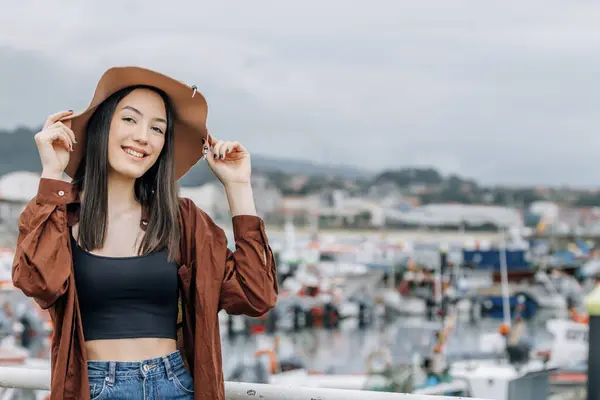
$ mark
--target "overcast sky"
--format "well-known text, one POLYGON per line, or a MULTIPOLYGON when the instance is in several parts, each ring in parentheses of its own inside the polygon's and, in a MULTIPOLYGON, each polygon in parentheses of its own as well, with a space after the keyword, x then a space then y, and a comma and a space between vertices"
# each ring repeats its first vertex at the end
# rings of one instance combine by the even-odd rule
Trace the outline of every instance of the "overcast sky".
POLYGON ((0 14, 0 128, 41 124, 47 114, 63 109, 87 107, 100 74, 111 65, 137 65, 159 70, 201 88, 209 103, 209 129, 219 138, 240 140, 254 153, 308 159, 320 162, 353 164, 373 170, 414 165, 429 165, 492 183, 597 185, 600 180, 596 173, 600 136, 597 132, 600 120, 600 2, 543 0, 484 2, 479 1, 323 0, 286 1, 232 0, 214 2, 105 0, 92 2, 62 0, 10 1, 0 14))

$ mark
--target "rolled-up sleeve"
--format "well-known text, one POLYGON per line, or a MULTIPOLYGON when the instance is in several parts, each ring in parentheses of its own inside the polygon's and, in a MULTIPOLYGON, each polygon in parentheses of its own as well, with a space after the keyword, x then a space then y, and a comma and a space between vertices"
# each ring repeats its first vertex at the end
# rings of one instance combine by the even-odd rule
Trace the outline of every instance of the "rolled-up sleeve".
MULTIPOLYGON (((251 316, 260 316, 264 314, 276 305, 278 293, 278 286, 275 260, 266 234, 263 220, 259 217, 248 215, 239 215, 232 218, 235 247, 235 251, 226 250, 224 279, 220 295, 220 307, 230 314, 243 314, 251 316)), ((224 245, 227 246, 226 238, 224 245)))
POLYGON ((41 178, 37 195, 27 205, 19 217, 18 226, 19 232, 12 270, 12 278, 14 286, 22 290, 24 294, 34 299, 42 308, 46 309, 52 306, 58 298, 66 292, 68 285, 72 262, 70 249, 68 244, 67 209, 67 204, 73 200, 74 195, 71 183, 56 180, 41 178))

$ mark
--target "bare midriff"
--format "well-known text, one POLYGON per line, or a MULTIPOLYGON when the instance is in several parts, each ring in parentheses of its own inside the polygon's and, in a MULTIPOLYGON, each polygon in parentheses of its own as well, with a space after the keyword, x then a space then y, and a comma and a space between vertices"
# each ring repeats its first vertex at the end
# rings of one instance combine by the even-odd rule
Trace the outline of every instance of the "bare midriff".
POLYGON ((158 338, 136 338, 133 339, 90 340, 85 343, 88 360, 130 362, 138 361, 165 356, 177 350, 176 342, 174 339, 158 338))

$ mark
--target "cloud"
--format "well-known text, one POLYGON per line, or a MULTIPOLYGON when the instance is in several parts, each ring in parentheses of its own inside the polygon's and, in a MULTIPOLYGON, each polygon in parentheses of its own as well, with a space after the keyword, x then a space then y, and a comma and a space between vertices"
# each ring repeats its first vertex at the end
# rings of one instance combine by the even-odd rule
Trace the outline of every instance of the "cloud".
POLYGON ((340 0, 291 2, 231 0, 225 3, 186 3, 179 1, 78 2, 65 0, 50 2, 28 0, 14 3, 0 17, 0 116, 3 125, 36 124, 52 111, 74 104, 76 108, 86 106, 99 74, 112 65, 136 64, 158 69, 202 88, 210 103, 209 125, 216 135, 242 139, 252 151, 336 163, 353 163, 371 169, 427 164, 489 182, 595 184, 588 171, 595 168, 596 149, 600 147, 600 138, 592 131, 599 123, 600 84, 597 80, 600 4, 533 0, 524 4, 513 0, 493 4, 462 0, 451 2, 428 0, 416 3, 379 0, 349 3, 340 0))

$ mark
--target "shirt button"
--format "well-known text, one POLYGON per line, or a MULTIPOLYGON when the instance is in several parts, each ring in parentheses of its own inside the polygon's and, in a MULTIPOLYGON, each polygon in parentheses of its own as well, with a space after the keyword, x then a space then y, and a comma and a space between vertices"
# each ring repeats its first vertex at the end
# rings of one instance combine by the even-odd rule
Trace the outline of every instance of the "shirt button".
POLYGON ((58 192, 58 195, 62 197, 63 195, 64 197, 65 192, 64 194, 64 190, 63 192, 62 190, 58 192))

